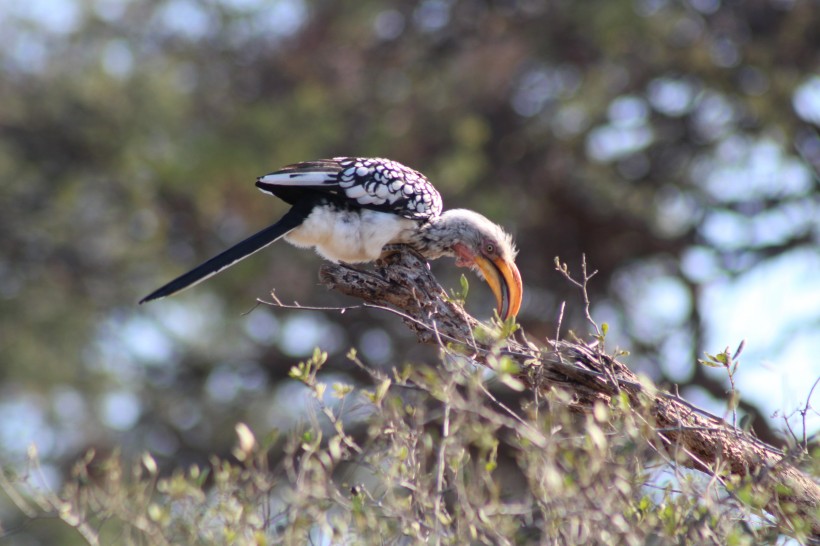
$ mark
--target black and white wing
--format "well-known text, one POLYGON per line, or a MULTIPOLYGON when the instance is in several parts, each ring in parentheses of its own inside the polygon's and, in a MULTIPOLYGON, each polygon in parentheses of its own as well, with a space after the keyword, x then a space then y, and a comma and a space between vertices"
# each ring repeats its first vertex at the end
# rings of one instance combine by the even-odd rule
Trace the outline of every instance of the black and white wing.
POLYGON ((442 211, 442 201, 439 193, 424 175, 397 162, 381 158, 338 157, 330 159, 304 162, 291 165, 259 178, 256 184, 259 189, 294 204, 307 198, 328 198, 346 205, 393 213, 406 218, 423 221, 440 215, 442 211))

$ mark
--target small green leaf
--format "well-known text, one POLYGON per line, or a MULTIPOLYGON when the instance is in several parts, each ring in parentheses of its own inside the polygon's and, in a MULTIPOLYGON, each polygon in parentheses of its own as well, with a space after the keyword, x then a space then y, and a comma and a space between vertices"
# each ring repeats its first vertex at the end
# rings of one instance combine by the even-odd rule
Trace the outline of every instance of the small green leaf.
POLYGON ((520 372, 520 367, 517 362, 508 356, 505 355, 498 359, 498 362, 496 368, 499 373, 508 374, 515 374, 520 372))
POLYGON ((351 392, 352 392, 354 387, 350 384, 338 383, 334 383, 332 386, 333 393, 336 398, 342 399, 347 396, 351 392))
POLYGON ((320 349, 317 346, 314 350, 311 361, 315 366, 317 370, 327 361, 328 354, 320 349))
POLYGON ((169 519, 165 510, 158 505, 154 503, 149 505, 147 512, 149 517, 152 521, 159 522, 163 522, 169 519))
POLYGON ((374 404, 378 403, 377 402, 376 394, 372 391, 366 389, 362 389, 358 392, 363 396, 369 401, 374 404))
MULTIPOLYGON (((254 435, 250 428, 245 423, 239 423, 234 427, 237 434, 239 446, 239 451, 243 456, 247 456, 253 451, 256 446, 256 440, 254 435)), ((245 460, 240 457, 239 456, 240 460, 245 460)))
POLYGON ((158 468, 155 459, 148 452, 144 452, 142 456, 142 462, 144 466, 150 475, 155 476, 158 472, 158 468))
POLYGON ((305 370, 305 363, 299 363, 298 365, 290 368, 289 373, 289 377, 292 379, 304 382, 306 377, 305 370))
POLYGON ((276 443, 279 438, 280 434, 278 429, 274 428, 265 434, 261 442, 261 448, 263 452, 269 451, 276 443))
POLYGON ((499 442, 495 441, 489 451, 488 455, 488 459, 485 465, 485 470, 488 472, 493 472, 497 467, 498 443, 499 442))
POLYGON ((384 398, 389 389, 392 382, 390 379, 386 379, 380 383, 376 390, 375 397, 375 402, 380 403, 384 398))
POLYGON ((525 388, 524 383, 516 378, 508 374, 499 374, 499 380, 509 388, 517 392, 522 392, 525 388))
POLYGON ((342 441, 342 436, 334 436, 328 443, 328 447, 331 457, 335 460, 341 459, 342 455, 341 445, 342 441))
POLYGON ((609 411, 607 407, 604 403, 600 402, 595 402, 593 409, 593 415, 595 419, 598 423, 606 423, 609 419, 609 411))

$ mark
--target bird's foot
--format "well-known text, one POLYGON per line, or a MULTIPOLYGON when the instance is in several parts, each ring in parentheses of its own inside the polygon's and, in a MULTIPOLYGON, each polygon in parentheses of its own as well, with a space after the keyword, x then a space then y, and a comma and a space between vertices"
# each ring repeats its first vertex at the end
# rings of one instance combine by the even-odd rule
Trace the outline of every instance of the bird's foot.
POLYGON ((417 259, 424 263, 427 263, 426 258, 419 253, 416 249, 409 245, 405 244, 387 244, 382 249, 379 261, 383 263, 398 254, 406 252, 413 254, 417 259))

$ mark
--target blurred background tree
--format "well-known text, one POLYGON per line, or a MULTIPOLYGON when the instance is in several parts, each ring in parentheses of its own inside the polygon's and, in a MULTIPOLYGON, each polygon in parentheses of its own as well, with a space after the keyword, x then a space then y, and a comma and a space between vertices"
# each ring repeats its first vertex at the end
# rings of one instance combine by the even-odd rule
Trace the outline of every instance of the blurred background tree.
MULTIPOLYGON (((609 342, 631 350, 631 366, 662 384, 677 383, 686 398, 725 412, 728 383, 724 374, 695 365, 697 356, 748 340, 738 382, 743 413, 763 440, 782 443, 784 416, 799 430, 802 416, 793 414, 817 378, 820 347, 820 204, 817 173, 820 168, 820 11, 811 0, 609 0, 596 2, 447 0, 330 2, 317 0, 33 0, 0 6, 0 349, 0 454, 7 463, 23 460, 30 443, 38 445, 47 478, 58 484, 63 470, 90 446, 134 455, 148 449, 166 469, 229 452, 240 419, 258 430, 289 429, 302 419, 309 396, 286 372, 318 345, 330 353, 329 372, 352 381, 368 381, 344 356, 352 346, 371 367, 431 361, 432 349, 417 346, 399 322, 366 310, 345 313, 253 308, 273 287, 282 301, 327 306, 351 303, 317 286, 318 256, 280 244, 180 296, 138 308, 136 301, 147 292, 277 218, 286 207, 254 190, 255 177, 295 161, 340 155, 388 156, 425 172, 443 193, 447 206, 478 209, 516 234, 526 294, 519 320, 532 340, 555 335, 559 306, 568 302, 564 326, 584 335, 579 295, 553 269, 556 255, 576 269, 582 252, 598 273, 591 285, 594 317, 610 324, 609 342)), ((469 310, 487 317, 493 298, 473 277, 469 310)), ((447 285, 457 287, 459 273, 450 262, 433 266, 447 285)))

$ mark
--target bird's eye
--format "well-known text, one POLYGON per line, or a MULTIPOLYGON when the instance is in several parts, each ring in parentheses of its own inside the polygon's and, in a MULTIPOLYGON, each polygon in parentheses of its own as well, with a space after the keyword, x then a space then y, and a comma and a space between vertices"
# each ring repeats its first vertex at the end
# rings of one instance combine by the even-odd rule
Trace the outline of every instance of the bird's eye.
POLYGON ((485 246, 485 250, 487 254, 493 254, 495 250, 495 246, 491 243, 487 243, 485 246))

